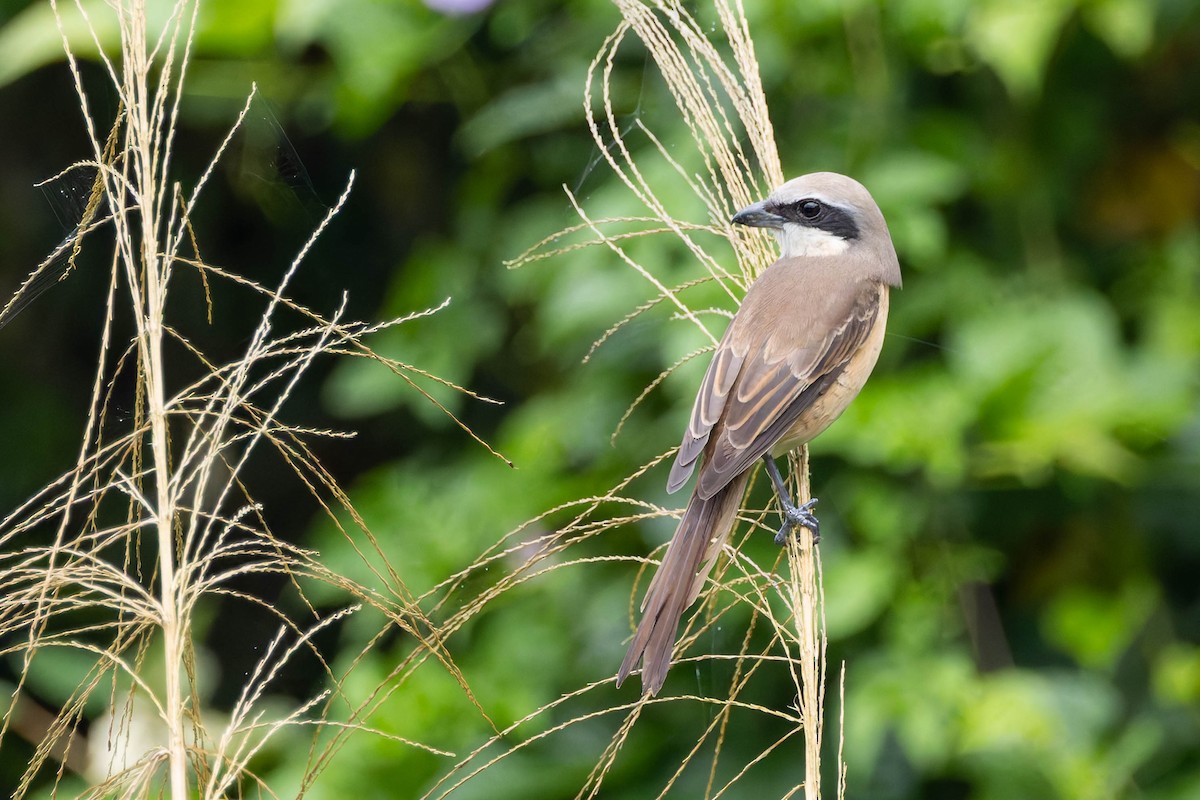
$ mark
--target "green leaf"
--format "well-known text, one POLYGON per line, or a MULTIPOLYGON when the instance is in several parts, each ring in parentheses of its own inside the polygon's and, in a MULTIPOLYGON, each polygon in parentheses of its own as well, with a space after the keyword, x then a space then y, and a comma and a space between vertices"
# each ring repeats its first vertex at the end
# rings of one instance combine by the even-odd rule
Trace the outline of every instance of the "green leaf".
POLYGON ((1200 705, 1200 647, 1190 644, 1179 642, 1169 646, 1159 654, 1154 667, 1153 686, 1156 694, 1161 702, 1186 707, 1195 707, 1200 705))
POLYGON ((965 38, 982 60, 994 69, 1014 98, 1027 101, 1040 91, 1046 68, 1062 27, 1075 5, 1074 0, 986 0, 975 5, 966 25, 965 38))
POLYGON ((1120 657, 1143 628, 1147 619, 1159 604, 1159 594, 1155 587, 1143 581, 1128 580, 1117 592, 1096 590, 1085 586, 1066 586, 1050 605, 1045 615, 1043 628, 1047 639, 1069 654, 1083 666, 1096 669, 1114 669, 1120 657))
POLYGON ((890 601, 898 579, 898 563, 882 549, 842 555, 829 561, 824 570, 824 583, 826 594, 825 612, 828 635, 833 639, 844 638, 859 632, 878 618, 890 601))
POLYGON ((1153 42, 1156 11, 1156 4, 1145 0, 1093 0, 1083 6, 1083 17, 1088 26, 1118 55, 1128 60, 1145 55, 1153 42))
MULTIPOLYGON (((96 41, 108 52, 113 52, 119 45, 119 29, 116 16, 110 12, 105 0, 84 0, 83 7, 89 14, 95 33, 95 41, 84 19, 71 4, 61 4, 63 29, 61 33, 55 19, 54 11, 49 3, 34 3, 11 19, 0 31, 0 85, 8 83, 38 68, 63 59, 63 36, 67 39, 73 52, 83 57, 96 57, 96 41)), ((150 3, 148 13, 161 12, 163 3, 150 3)), ((157 23, 147 23, 152 31, 162 25, 160 18, 157 23)))

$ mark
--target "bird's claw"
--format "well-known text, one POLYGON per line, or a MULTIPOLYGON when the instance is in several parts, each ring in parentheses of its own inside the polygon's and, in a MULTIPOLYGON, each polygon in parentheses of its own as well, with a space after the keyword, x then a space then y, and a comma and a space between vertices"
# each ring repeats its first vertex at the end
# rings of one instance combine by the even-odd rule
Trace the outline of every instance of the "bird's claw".
POLYGON ((802 505, 798 506, 785 502, 782 506, 784 521, 774 540, 777 545, 782 546, 786 543, 793 529, 799 527, 807 527, 812 533, 812 541, 814 545, 820 542, 819 521, 811 510, 819 500, 813 498, 802 505))

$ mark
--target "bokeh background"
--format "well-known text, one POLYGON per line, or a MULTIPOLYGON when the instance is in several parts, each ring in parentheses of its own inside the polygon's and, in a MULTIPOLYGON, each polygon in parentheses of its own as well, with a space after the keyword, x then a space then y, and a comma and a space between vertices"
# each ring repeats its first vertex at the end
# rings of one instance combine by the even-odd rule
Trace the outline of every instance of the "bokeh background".
MULTIPOLYGON (((1200 798, 1200 5, 1192 0, 860 0, 746 4, 786 173, 836 169, 866 182, 887 215, 905 273, 876 375, 850 412, 813 447, 813 490, 821 499, 830 663, 846 662, 845 744, 850 798, 1200 798)), ((497 407, 447 392, 436 395, 516 466, 510 470, 389 373, 357 365, 320 364, 288 407, 291 419, 358 430, 357 438, 319 446, 411 588, 419 592, 463 568, 505 532, 563 502, 600 493, 678 440, 703 365, 690 365, 648 398, 613 442, 613 428, 641 389, 696 344, 664 308, 642 316, 581 363, 593 340, 654 291, 603 247, 510 270, 503 263, 576 219, 562 187, 604 214, 635 210, 607 172, 583 121, 584 72, 620 14, 602 0, 321 0, 205 1, 184 101, 176 177, 194 182, 255 81, 264 95, 249 122, 288 157, 262 166, 248 144, 224 166, 195 222, 205 257, 267 282, 280 274, 319 214, 357 170, 353 197, 299 275, 297 298, 328 312, 348 290, 352 316, 393 317, 453 298, 446 311, 391 332, 377 348, 505 403, 497 407)), ((633 569, 599 564, 536 579, 496 604, 449 646, 497 719, 506 722, 616 669, 624 649, 633 569)), ((108 265, 85 260, 0 334, 0 506, 4 513, 74 463, 94 365, 108 265)), ((0 1, 0 291, 6 296, 69 229, 35 184, 89 153, 49 4, 0 1)), ((603 721, 519 752, 453 797, 573 797, 617 724, 603 721)), ((314 796, 419 797, 442 768, 436 756, 362 736, 341 750, 311 792, 314 796)), ((605 797, 655 797, 709 718, 703 708, 665 706, 644 717, 605 784, 605 797)), ((377 717, 377 727, 465 751, 488 733, 451 680, 431 672, 377 717)), ((198 633, 212 707, 227 706, 275 625, 268 616, 213 606, 198 633)), ((631 131, 646 123, 663 142, 686 146, 689 137, 645 53, 630 45, 616 63, 617 113, 631 131)), ((256 490, 277 532, 338 559, 339 540, 291 484, 264 470, 256 490)), ((206 322, 197 285, 178 294, 175 319, 218 353, 236 352, 259 305, 232 293, 206 322)), ((670 534, 665 524, 623 528, 587 545, 590 555, 641 554, 670 534)), ((68 695, 79 669, 66 658, 33 676, 29 692, 47 709, 68 695)), ((701 272, 672 240, 645 238, 636 253, 682 279, 701 272)), ((778 796, 796 777, 776 758, 734 796, 778 796)), ((308 747, 300 730, 260 758, 259 774, 287 786, 290 748, 308 747)), ((33 747, 10 733, 0 758, 0 780, 9 792, 33 747)), ((117 103, 95 63, 83 64, 98 119, 110 120, 117 103)), ((673 673, 668 692, 720 682, 718 666, 673 673)), ((314 691, 314 673, 299 670, 279 682, 280 702, 314 691)), ((347 626, 322 646, 352 653, 367 633, 347 626)), ((383 677, 397 656, 384 641, 363 671, 383 677)), ((670 796, 701 797, 706 774, 685 774, 670 796)), ((762 702, 790 704, 784 673, 762 702)), ((283 587, 262 578, 243 587, 269 598, 283 587)), ((0 694, 7 694, 17 665, 0 663, 0 694)), ((670 504, 657 479, 644 483, 649 500, 670 504)), ((741 632, 726 630, 713 649, 736 648, 741 632)), ((749 738, 726 745, 752 755, 764 746, 749 738)), ((751 555, 768 566, 776 555, 765 541, 751 555)), ((611 699, 633 699, 632 683, 611 699)))

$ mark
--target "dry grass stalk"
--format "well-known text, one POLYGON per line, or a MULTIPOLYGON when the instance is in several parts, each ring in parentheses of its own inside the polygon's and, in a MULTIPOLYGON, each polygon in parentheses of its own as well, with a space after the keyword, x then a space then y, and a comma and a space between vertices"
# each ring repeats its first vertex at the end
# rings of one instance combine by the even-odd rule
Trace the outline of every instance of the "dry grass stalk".
POLYGON ((274 794, 254 772, 254 759, 280 730, 305 726, 315 731, 299 792, 307 788, 351 734, 379 736, 449 758, 450 753, 371 728, 371 714, 431 655, 471 692, 445 649, 441 633, 427 618, 340 487, 315 456, 310 441, 349 434, 289 425, 280 413, 307 368, 320 355, 370 358, 436 403, 419 384, 436 377, 373 351, 366 340, 375 333, 436 312, 446 304, 377 324, 343 320, 344 296, 330 315, 306 308, 287 297, 288 288, 310 249, 346 201, 354 177, 274 286, 264 286, 200 259, 190 218, 205 185, 245 118, 254 93, 197 184, 187 189, 170 177, 176 125, 198 8, 197 0, 178 0, 159 31, 146 30, 146 5, 139 0, 110 3, 120 31, 120 59, 105 54, 86 3, 61 8, 52 0, 91 146, 92 156, 74 167, 98 175, 80 227, 54 257, 74 258, 89 230, 110 225, 116 239, 89 410, 76 465, 0 520, 0 633, 23 665, 0 734, 33 737, 37 749, 14 796, 23 797, 48 776, 57 787, 69 768, 91 785, 84 796, 221 798, 251 790, 274 794), (222 716, 205 710, 193 634, 199 608, 216 596, 265 609, 278 617, 279 634, 266 643, 233 708, 222 716), (275 535, 251 493, 250 457, 262 449, 273 450, 363 560, 374 584, 366 587, 327 569, 318 555, 275 535), (199 275, 211 303, 210 279, 259 294, 264 308, 240 358, 217 364, 169 321, 171 287, 190 275, 199 275), (384 619, 381 632, 399 627, 415 642, 410 656, 365 697, 349 695, 344 685, 367 651, 336 673, 312 642, 317 632, 367 608, 384 619), (32 708, 24 689, 48 650, 69 649, 90 662, 71 697, 43 720, 35 737, 19 715, 32 708), (102 127, 92 111, 64 16, 81 16, 121 105, 111 126, 102 127), (264 704, 282 668, 301 654, 325 670, 328 689, 279 714, 264 704), (303 613, 296 616, 234 588, 234 581, 252 572, 286 575, 303 613), (316 610, 305 588, 315 581, 335 586, 355 603, 328 613, 316 610), (86 706, 99 700, 109 711, 82 735, 86 706), (111 411, 119 403, 133 408, 127 422, 111 411), (197 372, 199 377, 179 388, 171 378, 197 372), (137 388, 132 399, 119 394, 126 382, 137 388), (121 294, 133 312, 121 318, 121 294))
MULTIPOLYGON (((731 226, 731 215, 784 181, 746 18, 738 0, 714 0, 721 42, 711 40, 690 10, 676 0, 613 0, 623 19, 591 64, 585 98, 589 126, 604 161, 647 213, 617 218, 594 219, 569 189, 568 194, 582 222, 540 242, 512 263, 517 266, 593 245, 602 245, 651 284, 652 298, 607 330, 596 346, 641 314, 662 304, 676 309, 678 317, 698 327, 714 345, 721 331, 709 331, 703 319, 714 314, 688 305, 686 290, 700 282, 717 281, 735 304, 758 273, 775 259, 774 245, 764 235, 731 226), (694 168, 688 169, 640 118, 623 132, 612 93, 617 52, 631 35, 641 42, 663 78, 692 137, 694 168), (672 288, 624 246, 636 236, 672 235, 707 273, 700 278, 672 288), (674 217, 669 201, 680 190, 694 194, 708 211, 707 225, 674 217), (662 159, 680 179, 676 187, 652 186, 645 166, 654 156, 662 159), (569 241, 582 231, 592 234, 587 242, 569 241), (634 155, 634 132, 640 141, 634 155)), ((750 632, 738 657, 734 680, 723 698, 694 696, 648 699, 614 709, 628 714, 579 797, 594 797, 638 715, 657 703, 688 701, 714 704, 721 709, 661 793, 666 794, 704 746, 714 747, 705 796, 723 797, 755 764, 798 732, 804 734, 805 774, 788 796, 799 793, 810 800, 821 796, 820 772, 825 682, 825 644, 819 559, 807 535, 787 547, 785 577, 778 580, 728 546, 726 564, 715 571, 698 610, 691 615, 675 651, 680 662, 721 658, 713 655, 688 656, 694 643, 737 602, 752 606, 754 625, 765 622, 774 634, 770 652, 749 653, 750 632), (796 727, 721 785, 716 784, 717 768, 732 711, 740 707, 788 719, 796 727), (781 660, 789 667, 799 703, 789 712, 744 704, 738 695, 761 664, 781 660)), ((620 524, 676 513, 646 506, 625 493, 629 482, 649 468, 650 464, 607 494, 581 503, 574 521, 539 540, 546 556, 620 524), (646 510, 618 517, 593 518, 601 506, 646 510)), ((806 452, 792 458, 792 479, 802 500, 810 497, 806 452)), ((647 388, 626 415, 672 371, 708 349, 684 356, 647 388)), ((748 536, 771 523, 761 511, 747 511, 748 536)), ((576 718, 551 730, 577 723, 576 718)))
MULTIPOLYGON (((696 613, 688 618, 677 652, 683 665, 729 659, 734 677, 725 690, 610 704, 611 678, 584 686, 503 727, 495 725, 446 650, 445 641, 504 593, 553 571, 613 560, 649 567, 645 558, 577 556, 577 546, 616 527, 678 514, 640 499, 632 484, 673 454, 664 452, 605 493, 552 510, 505 536, 471 565, 416 598, 307 442, 343 433, 289 426, 279 412, 311 360, 326 353, 372 358, 420 391, 421 370, 374 353, 364 339, 411 316, 376 324, 342 321, 340 309, 327 316, 292 302, 285 293, 312 239, 274 287, 262 286, 183 251, 193 244, 189 218, 213 167, 188 192, 168 179, 175 122, 196 12, 195 0, 177 2, 163 32, 146 32, 141 2, 115 3, 122 30, 123 59, 102 62, 123 104, 109 136, 102 138, 63 34, 94 154, 86 163, 102 177, 106 223, 117 233, 89 418, 76 466, 0 521, 0 628, 24 661, 21 686, 45 649, 68 648, 94 658, 73 696, 56 713, 16 795, 27 794, 35 778, 84 747, 103 762, 88 796, 278 794, 254 772, 254 758, 281 729, 311 726, 315 732, 297 795, 302 795, 353 735, 381 736, 453 760, 426 797, 445 797, 496 763, 553 735, 614 715, 621 721, 578 795, 595 798, 636 721, 660 703, 696 703, 713 713, 663 793, 710 751, 705 794, 713 798, 738 794, 758 763, 804 737, 806 772, 790 793, 818 798, 824 658, 818 561, 806 539, 788 548, 783 579, 729 547, 696 613), (280 628, 225 719, 204 713, 191 632, 199 605, 216 594, 261 606, 279 615, 280 628), (247 458, 264 445, 290 467, 367 565, 371 587, 329 571, 318 556, 273 534, 248 487, 247 458), (369 721, 431 657, 451 675, 495 735, 462 756, 376 730, 369 721), (265 309, 240 359, 216 365, 167 321, 169 288, 178 269, 226 281, 262 295, 265 309), (382 615, 386 625, 338 672, 325 662, 312 636, 360 607, 382 615), (302 652, 325 670, 328 691, 273 716, 262 704, 282 666, 302 652), (784 723, 788 730, 754 759, 718 773, 736 713, 784 723), (366 695, 350 696, 347 679, 393 625, 415 644, 366 695), (287 575, 308 613, 298 620, 230 587, 230 580, 253 571, 287 575), (783 664, 791 671, 797 707, 769 707, 743 699, 743 691, 760 668, 783 664), (752 623, 736 655, 712 655, 704 639, 733 609, 749 607, 752 623), (330 613, 317 612, 303 589, 311 580, 334 585, 356 604, 330 613), (118 378, 133 373, 138 391, 128 429, 112 434, 118 378), (203 377, 173 390, 167 355, 184 350, 203 377), (87 701, 107 696, 109 723, 94 723, 85 743, 78 733, 87 701), (121 344, 116 310, 123 291, 134 306, 136 334, 121 344), (471 579, 498 564, 517 564, 500 578, 480 589, 471 579), (136 744, 147 728, 165 733, 166 746, 136 744), (771 637, 764 649, 751 634, 765 626, 771 637), (576 704, 596 696, 601 706, 578 712, 576 704)), ((784 180, 741 6, 718 0, 715 8, 726 45, 716 45, 680 3, 617 0, 623 21, 593 62, 588 84, 589 123, 607 163, 648 213, 616 220, 592 218, 573 196, 583 223, 562 235, 585 231, 650 283, 654 296, 597 341, 651 308, 665 304, 716 342, 705 321, 730 311, 691 307, 687 292, 697 281, 670 286, 625 249, 629 237, 664 233, 676 238, 734 303, 775 254, 767 239, 729 226, 730 213, 784 180), (615 115, 610 81, 618 49, 631 34, 646 45, 692 133, 699 169, 684 166, 640 119, 635 131, 708 209, 707 225, 678 219, 639 166, 615 115), (641 226, 631 234, 612 229, 621 225, 641 226)), ((742 539, 774 527, 776 517, 763 509, 746 509, 742 539)), ((518 261, 533 261, 577 247, 558 236, 541 243, 518 261)), ((801 496, 809 494, 802 462, 795 462, 801 496)), ((16 701, 7 710, 1 735, 13 728, 16 701)))

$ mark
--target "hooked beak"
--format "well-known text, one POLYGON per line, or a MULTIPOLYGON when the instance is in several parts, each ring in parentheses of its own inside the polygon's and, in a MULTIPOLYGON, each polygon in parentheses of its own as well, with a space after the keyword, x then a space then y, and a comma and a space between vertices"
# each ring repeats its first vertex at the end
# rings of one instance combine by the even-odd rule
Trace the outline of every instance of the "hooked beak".
POLYGON ((770 228, 778 229, 783 227, 785 221, 783 217, 768 210, 768 201, 764 200, 753 204, 737 212, 731 219, 732 223, 753 227, 770 228))

